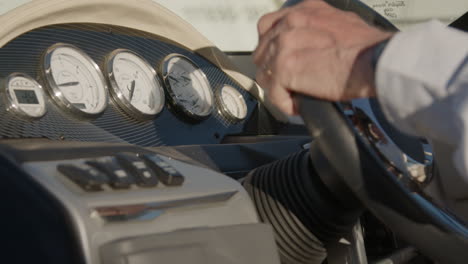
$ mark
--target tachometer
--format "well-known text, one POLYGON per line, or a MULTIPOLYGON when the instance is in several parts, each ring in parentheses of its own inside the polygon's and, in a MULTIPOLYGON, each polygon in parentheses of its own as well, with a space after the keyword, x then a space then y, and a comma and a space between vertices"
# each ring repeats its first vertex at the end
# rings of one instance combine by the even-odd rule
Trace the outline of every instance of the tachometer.
POLYGON ((15 114, 24 118, 29 118, 33 119, 42 117, 46 112, 45 98, 42 87, 40 84, 26 74, 18 73, 13 73, 6 78, 4 90, 7 108, 7 109, 15 114))
POLYGON ((85 53, 76 47, 68 44, 59 43, 50 47, 43 56, 42 66, 45 79, 47 83, 48 92, 59 107, 63 108, 79 116, 86 117, 94 117, 104 111, 107 106, 107 94, 105 81, 99 68, 95 62, 85 53))
POLYGON ((113 98, 119 106, 129 114, 137 118, 144 119, 153 117, 163 109, 164 103, 164 91, 161 83, 155 71, 146 60, 137 54, 129 50, 119 49, 112 52, 108 57, 105 66, 105 71, 109 79, 111 87, 110 91, 113 98))
POLYGON ((233 87, 228 85, 223 85, 217 92, 216 98, 218 103, 221 114, 229 120, 234 122, 238 122, 244 119, 247 115, 247 107, 246 102, 242 94, 237 90, 233 87))
POLYGON ((161 65, 161 71, 163 78, 171 103, 176 109, 181 111, 188 117, 195 120, 201 120, 208 117, 211 113, 213 109, 213 94, 211 86, 206 76, 200 68, 195 63, 185 56, 178 54, 171 54, 166 57, 161 65))

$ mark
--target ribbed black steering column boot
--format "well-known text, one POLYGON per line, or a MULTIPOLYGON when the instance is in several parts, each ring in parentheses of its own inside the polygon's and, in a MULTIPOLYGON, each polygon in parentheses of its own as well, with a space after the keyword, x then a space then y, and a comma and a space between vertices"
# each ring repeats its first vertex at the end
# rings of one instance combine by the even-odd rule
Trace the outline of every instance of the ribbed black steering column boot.
POLYGON ((322 263, 326 256, 326 249, 327 244, 337 241, 351 230, 362 212, 361 208, 350 208, 338 200, 321 180, 312 165, 309 152, 305 150, 273 163, 262 166, 250 172, 244 182, 244 186, 252 198, 262 221, 269 223, 273 226, 277 243, 283 263, 293 264, 300 263, 322 263))

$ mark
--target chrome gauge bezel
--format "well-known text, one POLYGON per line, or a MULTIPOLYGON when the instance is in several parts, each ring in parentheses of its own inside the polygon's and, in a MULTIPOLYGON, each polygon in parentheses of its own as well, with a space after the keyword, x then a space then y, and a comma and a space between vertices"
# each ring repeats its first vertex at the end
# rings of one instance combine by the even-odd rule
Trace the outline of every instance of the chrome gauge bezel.
POLYGON ((45 115, 47 111, 46 98, 43 88, 38 82, 28 75, 23 73, 12 73, 4 80, 3 84, 2 93, 4 94, 4 98, 6 106, 6 110, 13 113, 13 114, 22 118, 30 120, 34 120, 39 119, 45 115), (36 115, 32 115, 26 112, 22 107, 20 103, 16 102, 14 98, 12 97, 10 87, 10 82, 15 78, 23 78, 33 83, 36 88, 33 90, 39 92, 39 94, 35 93, 40 106, 42 104, 41 111, 36 115))
POLYGON ((200 67, 188 57, 181 54, 173 53, 165 57, 160 65, 160 72, 166 91, 167 98, 170 104, 174 107, 176 111, 181 112, 186 117, 194 121, 201 121, 208 118, 212 113, 214 109, 215 101, 213 90, 211 85, 206 75, 200 67), (172 88, 171 84, 169 80, 169 65, 170 61, 175 58, 179 58, 186 61, 199 71, 200 74, 206 84, 206 92, 208 92, 211 102, 207 112, 203 114, 199 114, 192 111, 184 106, 179 100, 172 88))
POLYGON ((109 90, 112 98, 114 102, 128 114, 133 117, 140 120, 148 120, 153 118, 159 114, 163 110, 165 103, 165 95, 162 83, 157 73, 148 61, 138 54, 137 53, 127 49, 117 49, 113 51, 106 57, 104 65, 104 71, 106 75, 109 82, 109 90), (117 55, 124 52, 129 53, 135 56, 140 59, 144 66, 145 66, 152 76, 150 79, 152 79, 157 87, 160 95, 161 102, 155 112, 151 114, 145 113, 140 110, 131 103, 124 95, 119 87, 116 77, 113 71, 113 64, 115 59, 117 55))
POLYGON ((232 86, 227 84, 223 84, 218 87, 215 94, 216 100, 220 114, 230 121, 236 123, 243 121, 247 116, 248 112, 247 102, 246 102, 245 98, 237 89, 232 86), (240 117, 236 116, 229 108, 222 96, 223 94, 223 90, 225 89, 230 89, 230 90, 235 92, 237 97, 238 96, 241 100, 241 102, 246 111, 245 112, 244 116, 240 117))
POLYGON ((73 45, 65 43, 56 43, 48 48, 44 53, 42 57, 40 71, 42 78, 45 83, 46 91, 57 105, 60 108, 73 114, 75 117, 87 119, 91 118, 95 118, 101 115, 108 106, 108 98, 106 81, 99 67, 91 57, 82 50, 73 45), (60 48, 68 48, 73 50, 79 54, 86 62, 90 64, 96 76, 98 76, 98 80, 95 80, 97 85, 99 81, 102 86, 104 97, 102 106, 94 113, 85 112, 74 105, 65 97, 54 79, 51 67, 51 63, 53 52, 60 48))

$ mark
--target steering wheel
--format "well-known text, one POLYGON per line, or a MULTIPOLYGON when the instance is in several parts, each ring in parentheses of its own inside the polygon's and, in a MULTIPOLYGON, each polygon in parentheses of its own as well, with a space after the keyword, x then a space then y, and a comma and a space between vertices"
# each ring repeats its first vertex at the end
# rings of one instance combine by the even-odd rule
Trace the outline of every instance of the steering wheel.
MULTIPOLYGON (((416 247, 424 254, 441 263, 466 263, 468 256, 468 229, 459 219, 434 204, 423 194, 418 192, 419 188, 430 179, 432 160, 430 156, 414 154, 412 159, 396 143, 398 139, 387 134, 389 127, 380 115, 380 122, 375 118, 378 114, 375 101, 367 100, 357 100, 347 103, 331 103, 297 94, 296 99, 299 106, 299 111, 309 131, 314 138, 311 149, 311 157, 314 167, 329 166, 323 170, 330 172, 320 174, 321 180, 343 201, 352 196, 359 201, 401 238, 416 247), (328 159, 328 165, 323 165, 318 159, 328 159)), ((327 0, 328 3, 340 9, 355 12, 370 24, 389 30, 397 30, 392 24, 374 11, 357 0, 327 0)), ((417 153, 429 153, 423 139, 407 138, 408 144, 419 145, 424 151, 418 150, 417 153)), ((286 1, 285 6, 290 6, 302 1, 286 1)))

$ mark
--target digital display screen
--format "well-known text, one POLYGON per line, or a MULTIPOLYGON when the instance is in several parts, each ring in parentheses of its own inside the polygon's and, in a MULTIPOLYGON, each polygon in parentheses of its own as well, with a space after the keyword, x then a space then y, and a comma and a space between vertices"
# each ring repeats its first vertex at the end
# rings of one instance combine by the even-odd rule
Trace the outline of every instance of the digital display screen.
POLYGON ((17 100, 19 104, 39 104, 38 99, 34 90, 14 90, 17 100))
POLYGON ((73 103, 73 106, 77 107, 79 109, 86 109, 86 105, 82 103, 73 103))

